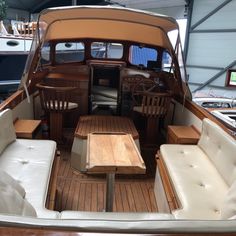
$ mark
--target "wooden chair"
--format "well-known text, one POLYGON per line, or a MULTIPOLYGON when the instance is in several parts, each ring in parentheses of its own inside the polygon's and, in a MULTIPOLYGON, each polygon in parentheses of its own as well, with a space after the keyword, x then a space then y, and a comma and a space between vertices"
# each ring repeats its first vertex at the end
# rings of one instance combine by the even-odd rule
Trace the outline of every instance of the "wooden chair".
POLYGON ((146 92, 139 92, 142 97, 142 101, 141 105, 138 105, 133 107, 133 111, 134 111, 139 113, 147 118, 146 137, 146 141, 151 144, 152 144, 156 143, 157 139, 157 135, 159 130, 159 119, 165 117, 169 109, 169 107, 171 99, 171 94, 167 93, 146 92))
POLYGON ((62 142, 62 136, 63 118, 63 114, 70 111, 74 110, 78 108, 78 104, 73 102, 69 102, 71 101, 71 96, 76 88, 77 87, 57 87, 49 86, 42 84, 38 84, 35 86, 39 89, 40 100, 42 108, 45 112, 49 114, 50 118, 50 138, 58 142, 62 142))

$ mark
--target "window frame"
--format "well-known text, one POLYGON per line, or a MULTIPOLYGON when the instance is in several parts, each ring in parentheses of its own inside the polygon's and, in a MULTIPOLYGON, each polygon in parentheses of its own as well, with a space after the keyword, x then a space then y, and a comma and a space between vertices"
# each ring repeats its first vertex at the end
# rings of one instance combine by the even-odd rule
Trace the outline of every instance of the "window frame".
MULTIPOLYGON (((130 55, 131 47, 134 46, 140 47, 141 46, 147 48, 153 49, 156 50, 157 54, 156 63, 159 65, 161 65, 161 61, 163 61, 161 59, 162 49, 159 47, 147 44, 142 44, 134 43, 130 42, 128 46, 128 57, 127 61, 131 66, 140 67, 140 65, 134 64, 131 63, 130 59, 130 55)), ((148 69, 148 67, 144 65, 144 68, 147 69, 148 69)))
POLYGON ((122 60, 124 59, 125 51, 125 43, 122 41, 105 40, 98 40, 94 39, 96 40, 91 40, 89 46, 89 51, 91 59, 100 60, 112 60, 110 61, 118 60, 122 60), (119 58, 112 58, 104 57, 106 58, 93 57, 92 52, 92 44, 95 43, 103 43, 110 44, 108 43, 115 44, 119 44, 121 45, 123 50, 122 52, 122 56, 119 58))
POLYGON ((235 80, 235 84, 231 84, 231 77, 232 73, 235 73, 236 75, 236 69, 231 69, 227 70, 226 78, 225 85, 227 87, 229 87, 236 88, 236 82, 235 80))
POLYGON ((43 55, 42 51, 43 52, 42 48, 43 50, 45 43, 41 46, 43 47, 40 49, 40 58, 39 62, 41 66, 46 66, 52 64, 52 58, 53 58, 52 54, 53 50, 52 49, 52 45, 50 41, 47 41, 49 42, 45 42, 48 44, 49 52, 48 50, 49 54, 49 58, 47 62, 48 63, 42 63, 42 59, 43 60, 47 61, 43 58, 42 54, 43 55))

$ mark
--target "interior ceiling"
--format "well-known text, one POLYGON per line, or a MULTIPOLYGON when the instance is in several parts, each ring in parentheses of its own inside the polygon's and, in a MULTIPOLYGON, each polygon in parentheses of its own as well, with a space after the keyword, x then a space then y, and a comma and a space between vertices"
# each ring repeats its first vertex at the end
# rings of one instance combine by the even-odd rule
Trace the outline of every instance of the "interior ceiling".
POLYGON ((21 10, 25 10, 31 13, 35 13, 40 11, 44 9, 44 8, 60 6, 64 6, 73 5, 71 4, 77 2, 77 5, 107 5, 114 4, 127 7, 139 9, 163 8, 167 7, 182 6, 186 4, 186 0, 76 0, 40 0, 42 1, 36 0, 6 0, 8 7, 21 10))

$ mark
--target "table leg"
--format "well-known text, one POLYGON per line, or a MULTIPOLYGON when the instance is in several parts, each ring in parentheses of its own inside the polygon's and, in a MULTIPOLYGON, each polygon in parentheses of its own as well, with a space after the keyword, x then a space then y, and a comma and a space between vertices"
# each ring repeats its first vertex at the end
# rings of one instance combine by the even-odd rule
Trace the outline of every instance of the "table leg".
POLYGON ((106 212, 112 212, 113 210, 113 204, 114 194, 115 178, 115 173, 108 173, 107 175, 106 192, 106 212))
POLYGON ((63 118, 62 113, 58 112, 59 113, 55 112, 50 112, 50 139, 51 139, 58 142, 62 142, 62 132, 63 118))

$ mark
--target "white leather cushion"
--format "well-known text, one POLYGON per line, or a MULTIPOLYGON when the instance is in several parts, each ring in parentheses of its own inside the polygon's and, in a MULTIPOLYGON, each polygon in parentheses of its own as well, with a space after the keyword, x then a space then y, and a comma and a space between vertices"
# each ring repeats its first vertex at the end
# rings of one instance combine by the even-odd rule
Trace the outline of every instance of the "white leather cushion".
POLYGON ((204 152, 196 145, 178 145, 170 144, 168 145, 161 145, 160 152, 167 170, 178 200, 180 204, 180 208, 172 212, 176 219, 193 219, 216 220, 220 219, 220 210, 226 195, 229 188, 220 174, 204 152))
POLYGON ((9 185, 14 189, 20 194, 20 196, 24 197, 25 195, 25 191, 24 189, 17 181, 4 171, 0 169, 0 186, 4 186, 9 185))
POLYGON ((70 211, 66 210, 68 211, 63 211, 62 210, 60 219, 78 219, 89 220, 93 219, 100 220, 114 220, 122 221, 148 221, 161 220, 165 220, 174 219, 174 217, 172 214, 162 213, 137 213, 125 212, 127 213, 122 212, 116 213, 118 212, 88 212, 82 211, 84 212, 78 211, 70 211))
POLYGON ((47 196, 49 182, 54 158, 56 150, 56 144, 54 141, 44 140, 20 139, 16 139, 16 141, 10 144, 1 155, 0 160, 0 167, 6 171, 10 175, 17 180, 21 182, 20 183, 24 188, 26 192, 26 197, 29 202, 35 208, 38 217, 45 218, 56 218, 58 214, 51 211, 50 215, 45 209, 45 204, 47 196))
POLYGON ((14 189, 9 185, 4 185, 6 186, 0 185, 0 213, 7 214, 16 215, 27 216, 31 216, 35 217, 37 216, 36 212, 32 206, 28 203, 26 199, 25 199, 14 189))
POLYGON ((228 219, 234 217, 236 214, 236 181, 235 181, 230 188, 226 196, 221 209, 221 219, 228 219))
POLYGON ((200 139, 198 145, 206 154, 212 162, 224 179, 229 186, 231 186, 233 182, 236 178, 236 140, 227 133, 220 127, 215 123, 208 119, 204 119, 203 122, 202 131, 200 139))
POLYGON ((15 131, 13 123, 12 115, 12 111, 9 109, 7 109, 0 113, 0 154, 1 154, 8 144, 9 144, 14 141, 15 141, 16 137, 15 131))

